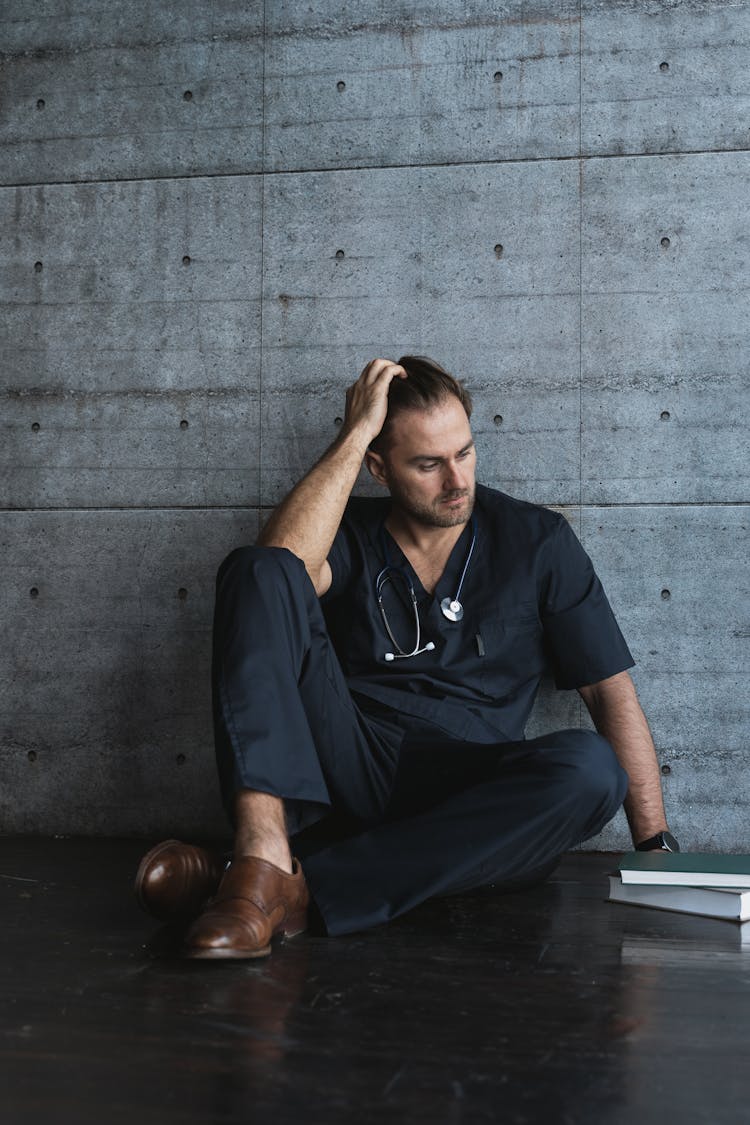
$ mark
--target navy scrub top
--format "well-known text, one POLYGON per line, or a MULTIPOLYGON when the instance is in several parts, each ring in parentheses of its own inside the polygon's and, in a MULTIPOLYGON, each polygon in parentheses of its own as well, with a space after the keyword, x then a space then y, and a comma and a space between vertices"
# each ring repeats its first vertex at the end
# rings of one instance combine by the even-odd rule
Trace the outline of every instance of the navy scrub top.
MULTIPOLYGON (((440 609, 441 599, 455 596, 472 540, 472 522, 468 522, 455 546, 433 596, 425 591, 408 561, 383 525, 390 508, 390 498, 351 498, 330 552, 332 586, 321 600, 332 640, 356 702, 368 714, 392 717, 401 729, 418 735, 442 732, 445 737, 484 743, 521 740, 542 676, 552 670, 557 688, 570 689, 598 682, 635 664, 591 562, 563 515, 478 484, 475 493, 476 541, 461 593, 464 616, 460 622, 447 621, 440 609), (387 662, 384 654, 395 649, 384 628, 376 597, 376 578, 387 561, 405 569, 417 595, 422 632, 421 645, 433 640, 436 649, 410 658, 387 662)), ((398 579, 385 585, 383 593, 388 622, 403 651, 412 651, 417 636, 407 585, 398 579)))

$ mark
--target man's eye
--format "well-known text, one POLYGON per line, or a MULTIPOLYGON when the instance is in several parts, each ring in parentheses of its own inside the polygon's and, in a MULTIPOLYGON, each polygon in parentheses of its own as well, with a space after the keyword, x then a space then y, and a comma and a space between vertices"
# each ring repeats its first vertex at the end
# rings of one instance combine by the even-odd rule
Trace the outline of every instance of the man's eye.
POLYGON ((437 463, 423 463, 419 466, 421 471, 432 471, 437 467, 437 463))

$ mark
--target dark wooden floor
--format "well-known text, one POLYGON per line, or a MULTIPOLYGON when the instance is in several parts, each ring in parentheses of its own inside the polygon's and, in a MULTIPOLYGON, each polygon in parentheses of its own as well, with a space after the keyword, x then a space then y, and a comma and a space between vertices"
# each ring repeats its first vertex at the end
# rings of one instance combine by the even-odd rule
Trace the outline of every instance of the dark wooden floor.
POLYGON ((2 1019, 0 1026, 0 1120, 6 1125, 227 1123, 468 1122, 602 1124, 750 1122, 750 954, 735 925, 605 903, 608 856, 570 855, 546 886, 508 896, 489 890, 432 902, 387 927, 338 940, 301 934, 262 962, 210 964, 180 961, 172 951, 173 937, 140 912, 130 894, 133 872, 144 845, 130 841, 0 840, 2 1019))

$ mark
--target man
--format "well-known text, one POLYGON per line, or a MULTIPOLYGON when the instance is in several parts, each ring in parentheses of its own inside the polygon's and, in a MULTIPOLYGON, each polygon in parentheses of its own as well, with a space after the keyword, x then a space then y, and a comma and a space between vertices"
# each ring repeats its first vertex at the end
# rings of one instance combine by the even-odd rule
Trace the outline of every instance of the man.
POLYGON ((219 569, 214 634, 213 683, 217 759, 225 803, 235 826, 234 858, 224 871, 220 857, 174 840, 155 847, 141 862, 135 885, 141 903, 159 917, 195 917, 185 937, 185 953, 198 959, 266 956, 273 936, 302 931, 314 911, 329 934, 341 934, 386 921, 428 898, 491 883, 504 888, 531 885, 547 876, 565 851, 598 832, 624 802, 636 846, 678 848, 667 829, 654 746, 627 670, 634 664, 590 561, 562 516, 476 484, 470 397, 462 385, 431 359, 406 356, 398 362, 373 359, 347 393, 346 416, 338 439, 274 512, 255 547, 235 550, 219 569), (598 730, 563 730, 527 742, 523 732, 542 674, 551 666, 559 688, 579 690, 598 730), (388 495, 381 499, 350 498, 362 461, 388 495))

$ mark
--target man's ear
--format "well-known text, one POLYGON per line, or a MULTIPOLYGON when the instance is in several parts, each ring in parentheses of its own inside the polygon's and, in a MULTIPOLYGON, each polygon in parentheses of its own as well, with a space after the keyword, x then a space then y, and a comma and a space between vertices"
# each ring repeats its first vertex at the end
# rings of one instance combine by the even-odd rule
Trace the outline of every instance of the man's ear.
POLYGON ((388 483, 384 460, 381 455, 370 449, 365 452, 364 462, 371 476, 380 484, 385 487, 388 487, 388 483))

